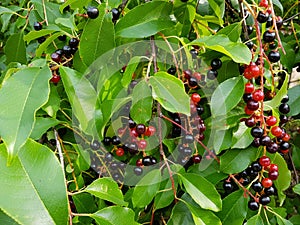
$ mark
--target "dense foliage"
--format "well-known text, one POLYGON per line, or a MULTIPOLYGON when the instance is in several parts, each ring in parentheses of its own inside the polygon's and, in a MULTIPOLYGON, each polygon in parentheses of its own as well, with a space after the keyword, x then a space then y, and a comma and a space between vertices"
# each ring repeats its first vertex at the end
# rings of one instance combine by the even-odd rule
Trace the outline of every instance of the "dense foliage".
POLYGON ((0 3, 1 32, 0 65, 0 100, 2 104, 0 112, 0 224, 22 224, 26 225, 45 224, 71 224, 132 225, 136 224, 199 225, 251 225, 300 224, 300 187, 298 175, 300 167, 300 85, 291 80, 292 72, 300 71, 298 2, 271 0, 180 0, 168 1, 106 0, 102 2, 89 0, 30 0, 5 0, 0 3))

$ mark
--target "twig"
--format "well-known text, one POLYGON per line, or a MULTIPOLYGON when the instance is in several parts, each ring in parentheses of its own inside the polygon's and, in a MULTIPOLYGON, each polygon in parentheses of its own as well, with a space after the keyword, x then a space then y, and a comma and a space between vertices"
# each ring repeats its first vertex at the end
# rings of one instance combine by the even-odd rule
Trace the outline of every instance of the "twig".
POLYGON ((54 129, 54 133, 56 142, 56 147, 58 151, 60 162, 62 168, 63 174, 64 172, 64 178, 65 176, 65 172, 64 159, 62 150, 59 139, 58 132, 57 133, 56 129, 54 129))
MULTIPOLYGON (((177 200, 177 191, 175 186, 175 182, 173 177, 173 173, 170 167, 166 157, 163 149, 162 136, 162 126, 161 119, 160 115, 162 114, 161 110, 161 106, 159 102, 157 104, 157 112, 159 116, 158 119, 158 126, 159 144, 159 148, 160 154, 165 163, 167 167, 171 182, 174 195, 175 199, 176 202, 177 200)), ((155 74, 158 70, 157 65, 156 48, 153 35, 150 37, 150 41, 152 52, 153 62, 154 68, 154 72, 155 74)))

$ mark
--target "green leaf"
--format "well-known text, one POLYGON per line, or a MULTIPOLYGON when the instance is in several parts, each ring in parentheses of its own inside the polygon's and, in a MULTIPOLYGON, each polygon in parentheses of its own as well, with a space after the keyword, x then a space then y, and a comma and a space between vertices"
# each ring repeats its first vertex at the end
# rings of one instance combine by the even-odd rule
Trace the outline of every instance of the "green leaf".
POLYGON ((218 35, 222 34, 226 35, 229 39, 230 41, 234 42, 238 42, 238 41, 240 38, 242 30, 242 24, 241 22, 238 22, 231 24, 222 29, 217 33, 218 35))
POLYGON ((138 6, 129 11, 126 15, 119 20, 115 27, 116 31, 116 36, 127 38, 142 38, 151 36, 164 29, 174 26, 174 23, 171 21, 170 16, 172 9, 172 5, 170 2, 160 1, 152 1, 138 6))
POLYGON ((68 15, 66 14, 61 14, 59 10, 59 4, 56 4, 52 2, 37 0, 33 0, 31 1, 34 5, 35 11, 39 14, 40 18, 41 18, 45 19, 45 15, 44 11, 46 11, 47 19, 48 23, 51 24, 55 24, 55 20, 58 18, 63 17, 68 17, 68 15))
POLYGON ((10 215, 5 214, 0 208, 0 224, 11 225, 19 225, 19 223, 15 220, 12 218, 8 216, 10 215))
POLYGON ((216 212, 221 210, 222 206, 222 203, 221 198, 219 194, 215 188, 214 185, 198 174, 187 173, 185 174, 178 174, 180 179, 183 184, 185 188, 187 193, 191 196, 194 201, 204 209, 208 209, 216 212))
POLYGON ((194 4, 187 4, 184 2, 179 1, 175 1, 174 4, 174 14, 177 20, 181 23, 183 27, 182 28, 181 36, 187 36, 191 28, 191 26, 195 18, 196 12, 196 8, 194 4))
POLYGON ((37 57, 41 57, 42 55, 47 49, 50 44, 53 44, 53 41, 63 34, 62 32, 57 32, 47 38, 42 44, 40 44, 36 51, 36 55, 37 57))
POLYGON ((288 88, 289 76, 290 75, 286 74, 284 82, 280 90, 276 93, 275 97, 271 100, 264 102, 264 106, 266 111, 269 110, 271 110, 279 106, 281 103, 282 98, 287 95, 288 91, 287 92, 288 88))
POLYGON ((249 148, 245 149, 230 149, 225 152, 220 158, 220 170, 225 173, 229 174, 232 173, 236 173, 240 172, 248 167, 249 164, 257 158, 257 148, 252 147, 250 146, 249 148))
POLYGON ((118 206, 111 206, 103 209, 91 215, 92 219, 93 217, 97 223, 97 224, 102 225, 140 225, 134 220, 135 216, 134 212, 132 209, 118 206))
POLYGON ((299 195, 300 195, 300 184, 298 184, 293 187, 293 191, 299 195))
POLYGON ((19 152, 19 154, 9 167, 6 166, 6 162, 8 157, 4 144, 0 145, 0 184, 1 188, 0 197, 0 207, 7 215, 15 220, 20 224, 28 225, 33 224, 66 224, 68 220, 68 204, 64 174, 55 154, 48 148, 29 139, 19 152))
POLYGON ((292 216, 289 220, 293 225, 300 225, 300 215, 296 215, 292 216))
POLYGON ((233 143, 232 148, 238 148, 242 149, 247 147, 252 143, 253 139, 252 135, 251 134, 251 129, 248 128, 245 124, 246 123, 240 123, 239 126, 238 130, 235 132, 234 132, 233 136, 232 145, 233 143))
POLYGON ((64 86, 66 92, 72 108, 74 114, 78 120, 81 128, 83 131, 89 134, 93 134, 93 126, 89 125, 94 123, 97 103, 97 95, 95 90, 89 81, 80 73, 76 71, 66 67, 61 67, 60 72, 61 72, 61 76, 64 86))
POLYGON ((155 169, 146 174, 137 184, 134 189, 132 197, 132 202, 134 207, 138 208, 142 208, 149 204, 153 199, 159 189, 161 180, 161 171, 156 169, 155 169))
POLYGON ((94 197, 91 194, 87 193, 80 193, 72 196, 72 200, 73 200, 76 207, 76 211, 79 213, 93 213, 97 211, 97 206, 96 206, 94 197))
MULTIPOLYGON (((210 146, 212 144, 213 149, 215 150, 217 154, 223 150, 230 148, 232 144, 232 130, 230 129, 225 130, 223 129, 219 129, 216 127, 217 128, 212 128, 210 136, 211 136, 211 140, 208 145, 210 146)), ((214 122, 215 125, 218 122, 214 122)))
POLYGON ((57 86, 53 84, 50 84, 50 93, 48 101, 45 105, 42 106, 42 109, 50 116, 55 118, 56 116, 57 111, 60 109, 60 100, 61 100, 59 95, 57 86))
POLYGON ((28 137, 29 137, 35 122, 35 113, 41 106, 47 102, 49 91, 49 80, 52 76, 52 75, 48 67, 43 68, 27 68, 19 71, 5 81, 0 90, 0 101, 5 107, 0 112, 0 134, 8 150, 9 163, 15 155, 16 156, 20 148, 25 142, 28 137))
POLYGON ((142 80, 134 87, 132 95, 132 104, 130 110, 130 115, 133 120, 137 123, 140 123, 145 124, 151 119, 152 113, 152 106, 153 102, 151 90, 149 86, 145 80, 142 80))
POLYGON ((153 98, 159 102, 165 109, 171 112, 176 112, 185 114, 190 116, 190 102, 189 97, 186 93, 183 84, 181 80, 165 72, 157 72, 154 76, 150 77, 149 82, 152 88, 152 94, 153 98))
POLYGON ((298 85, 293 87, 289 89, 288 90, 289 101, 288 103, 290 107, 290 111, 288 115, 290 116, 294 116, 300 114, 300 106, 299 108, 300 102, 300 85, 298 85))
POLYGON ((181 201, 180 201, 173 207, 171 215, 169 220, 168 221, 167 225, 193 225, 194 223, 192 215, 189 208, 181 201))
POLYGON ((224 54, 228 56, 234 61, 237 63, 247 64, 248 65, 252 59, 252 55, 249 49, 245 44, 232 42, 229 39, 226 35, 220 34, 221 35, 205 36, 203 37, 195 40, 188 44, 191 45, 196 45, 205 47, 205 48, 213 50, 224 54))
POLYGON ((28 44, 29 43, 33 40, 37 39, 40 37, 41 37, 54 33, 58 31, 62 31, 61 30, 60 28, 53 25, 49 26, 51 27, 47 27, 47 29, 43 29, 39 31, 34 31, 36 30, 31 31, 27 34, 24 37, 24 42, 25 40, 28 44))
POLYGON ((62 122, 54 118, 41 117, 37 117, 35 121, 34 126, 30 135, 30 139, 31 138, 35 140, 39 139, 49 128, 54 127, 62 122))
POLYGON ((264 225, 264 222, 261 216, 259 215, 261 214, 258 214, 252 217, 247 221, 246 225, 264 225))
MULTIPOLYGON (((154 205, 156 210, 161 209, 166 207, 172 203, 174 199, 174 192, 173 192, 171 179, 165 179, 162 183, 161 181, 160 189, 158 193, 156 195, 154 201, 154 205)), ((177 176, 173 176, 175 188, 176 186, 177 188, 178 182, 177 176)))
POLYGON ((195 225, 208 225, 212 224, 217 225, 221 225, 221 222, 219 218, 212 212, 208 210, 201 209, 188 195, 184 194, 182 197, 182 200, 187 206, 191 212, 195 225))
POLYGON ((290 172, 284 159, 279 153, 275 153, 277 154, 270 154, 268 155, 273 163, 278 165, 278 169, 279 175, 277 180, 273 181, 274 184, 277 189, 280 206, 282 205, 286 197, 286 196, 284 193, 284 191, 288 189, 290 185, 291 179, 291 172, 290 172))
POLYGON ((115 45, 114 25, 109 17, 105 12, 105 4, 102 4, 99 9, 99 16, 95 19, 89 19, 86 24, 84 28, 81 36, 81 40, 79 44, 79 52, 83 62, 88 66, 92 64, 95 60, 106 52, 113 49, 115 45))
POLYGON ((103 199, 122 206, 126 206, 129 204, 128 203, 124 201, 123 195, 121 190, 119 189, 118 184, 111 178, 105 177, 95 180, 93 183, 86 187, 85 191, 101 199, 103 199))
POLYGON ((237 77, 231 78, 223 82, 217 87, 212 96, 211 101, 211 112, 213 117, 216 117, 225 115, 235 107, 240 101, 244 92, 244 81, 242 77, 240 76, 241 77, 237 77))
POLYGON ((222 225, 239 225, 243 224, 243 222, 247 214, 248 206, 247 208, 247 203, 248 201, 246 197, 245 199, 244 192, 241 190, 232 193, 223 199, 223 210, 216 214, 221 220, 222 221, 222 225))
POLYGON ((19 32, 10 36, 7 40, 6 43, 4 50, 6 57, 6 63, 8 64, 11 62, 18 62, 22 64, 24 64, 27 62, 26 53, 26 48, 25 43, 23 39, 23 32, 19 32))
POLYGON ((277 6, 281 11, 283 13, 284 10, 282 5, 280 1, 278 0, 273 0, 273 2, 272 0, 273 4, 277 6))
POLYGON ((223 24, 223 18, 224 12, 225 6, 224 8, 225 4, 224 1, 210 0, 208 0, 210 6, 214 12, 217 17, 218 17, 220 25, 222 26, 223 24))
POLYGON ((293 225, 293 223, 292 223, 288 220, 287 220, 279 215, 279 214, 276 213, 275 215, 278 223, 278 225, 293 225))
POLYGON ((126 66, 126 68, 121 81, 123 86, 124 87, 128 87, 128 86, 132 80, 133 74, 137 68, 138 65, 141 60, 141 57, 139 56, 136 56, 132 57, 126 66))

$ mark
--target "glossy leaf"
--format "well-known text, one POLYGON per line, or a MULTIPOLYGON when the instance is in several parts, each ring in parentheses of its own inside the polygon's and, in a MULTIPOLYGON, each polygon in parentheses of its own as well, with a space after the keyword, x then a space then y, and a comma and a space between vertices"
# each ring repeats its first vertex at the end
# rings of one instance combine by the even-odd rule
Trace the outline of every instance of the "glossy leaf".
POLYGON ((153 170, 148 173, 139 181, 135 187, 133 192, 132 199, 133 206, 138 208, 142 208, 149 204, 153 199, 159 189, 161 180, 161 174, 160 170, 153 170))
POLYGON ((171 27, 175 24, 171 21, 170 16, 172 9, 172 4, 168 2, 162 1, 153 1, 138 6, 134 8, 118 21, 115 28, 116 30, 116 36, 127 38, 142 38, 147 37, 153 35, 162 30, 171 27))
POLYGON ((173 207, 171 215, 169 220, 168 221, 167 225, 181 225, 185 224, 192 225, 194 224, 193 218, 189 208, 184 203, 180 201, 173 207))
POLYGON ((275 214, 278 224, 279 225, 295 225, 292 223, 288 220, 284 218, 278 214, 275 214))
POLYGON ((299 109, 300 101, 300 85, 298 85, 293 87, 288 90, 289 101, 288 103, 290 106, 290 113, 287 115, 291 116, 294 116, 299 114, 300 112, 300 107, 299 109))
POLYGON ((94 197, 91 194, 87 193, 81 193, 72 196, 72 200, 73 200, 76 207, 76 211, 79 213, 93 213, 97 211, 97 206, 96 206, 94 197))
POLYGON ((27 62, 26 53, 26 48, 25 43, 23 39, 23 32, 19 32, 10 36, 7 40, 4 50, 6 57, 6 63, 8 64, 11 62, 18 62, 22 64, 24 64, 27 62))
POLYGON ((186 205, 191 212, 195 225, 211 225, 209 224, 221 225, 221 222, 219 218, 212 212, 208 210, 205 210, 199 207, 188 195, 184 194, 182 197, 182 200, 186 205))
POLYGON ((218 35, 223 34, 227 36, 228 36, 229 40, 233 42, 238 42, 238 41, 240 38, 242 31, 242 26, 241 22, 237 22, 232 24, 231 24, 223 28, 219 31, 218 30, 218 35))
POLYGON ((50 84, 50 93, 49 98, 46 104, 42 106, 42 109, 50 116, 54 118, 56 117, 57 112, 60 108, 60 102, 61 100, 59 95, 57 86, 53 84, 50 84))
POLYGON ((110 18, 105 12, 105 4, 101 4, 99 11, 99 16, 95 19, 89 19, 84 27, 83 32, 81 36, 81 40, 79 44, 79 52, 83 62, 88 66, 92 64, 97 58, 106 52, 113 49, 115 47, 114 28, 113 24, 110 18))
POLYGON ((19 225, 19 223, 8 215, 6 214, 0 209, 0 224, 11 225, 19 225))
POLYGON ((62 123, 58 120, 53 118, 41 117, 37 117, 35 121, 33 129, 30 135, 30 139, 31 138, 35 140, 39 139, 49 128, 54 127, 59 124, 62 123))
POLYGON ((95 120, 95 116, 97 103, 97 95, 95 90, 88 80, 80 73, 76 71, 66 67, 62 67, 60 70, 62 79, 65 89, 73 110, 74 114, 78 120, 81 128, 85 132, 91 134, 93 133, 93 126, 89 125, 95 120))
POLYGON ((241 77, 237 77, 231 78, 223 82, 217 87, 212 96, 211 101, 211 112, 213 117, 217 117, 220 116, 225 115, 236 106, 240 101, 244 92, 244 81, 242 77, 240 76, 241 77))
POLYGON ((264 222, 260 214, 258 214, 252 217, 248 220, 247 221, 246 225, 264 225, 264 222))
POLYGON ((132 103, 130 111, 130 115, 133 120, 137 123, 145 124, 151 119, 152 113, 152 106, 153 102, 151 90, 149 86, 145 80, 142 80, 134 87, 132 95, 132 103))
POLYGON ((243 222, 247 214, 248 207, 247 206, 248 199, 244 197, 244 192, 241 190, 232 193, 223 199, 223 206, 222 211, 218 212, 217 215, 221 220, 222 221, 222 225, 238 225, 243 224, 243 222))
POLYGON ((212 130, 210 134, 210 139, 208 145, 209 147, 212 143, 213 148, 216 152, 217 154, 223 150, 230 148, 232 144, 232 131, 231 129, 225 130, 224 129, 212 128, 212 130))
POLYGON ((39 31, 36 31, 34 30, 30 32, 24 36, 24 41, 28 42, 27 43, 31 42, 31 41, 39 38, 40 37, 41 37, 51 34, 55 32, 60 31, 59 27, 52 25, 51 25, 46 28, 48 29, 43 29, 39 31))
POLYGON ((28 225, 35 224, 67 224, 68 218, 68 205, 65 181, 63 172, 55 154, 48 148, 31 140, 28 140, 10 166, 6 167, 6 162, 8 157, 4 144, 0 145, 0 181, 1 185, 0 200, 0 208, 4 210, 9 217, 13 218, 20 224, 28 225))
POLYGON ((223 24, 223 19, 222 19, 224 14, 225 4, 223 1, 212 0, 208 0, 209 4, 211 8, 212 9, 219 20, 220 25, 222 26, 223 24))
POLYGON ((220 158, 220 169, 222 172, 230 174, 231 173, 237 173, 247 168, 250 163, 256 160, 257 156, 257 149, 258 148, 250 147, 246 149, 230 149, 225 152, 220 158))
POLYGON ((111 202, 122 206, 126 206, 127 204, 123 199, 123 195, 116 182, 110 178, 103 177, 96 180, 93 183, 86 187, 85 191, 94 195, 100 198, 111 202))
POLYGON ((290 75, 286 74, 284 82, 280 90, 278 91, 273 99, 265 102, 264 104, 265 108, 265 110, 271 110, 279 106, 281 103, 282 98, 286 95, 287 95, 288 91, 287 93, 288 88, 289 76, 290 75))
POLYGON ((133 75, 135 71, 136 70, 138 65, 141 60, 141 57, 135 56, 133 57, 132 57, 126 66, 125 72, 123 74, 122 81, 121 81, 123 86, 126 87, 129 85, 132 80, 133 75))
POLYGON ((111 206, 103 209, 91 215, 92 219, 93 217, 97 223, 97 224, 102 225, 138 225, 140 224, 135 221, 135 215, 132 209, 118 206, 111 206))
POLYGON ((222 209, 222 205, 221 198, 219 194, 215 188, 214 185, 198 174, 187 173, 185 174, 180 174, 179 178, 183 184, 184 188, 185 188, 187 193, 191 196, 194 201, 204 209, 208 209, 216 212, 221 210, 222 209))
POLYGON ((25 143, 27 138, 29 137, 35 122, 35 113, 41 106, 47 102, 49 91, 49 80, 52 75, 48 67, 41 68, 27 68, 19 71, 5 81, 0 90, 0 101, 5 107, 0 112, 0 134, 8 150, 9 161, 11 161, 14 156, 16 156, 21 146, 25 143))
POLYGON ((218 35, 208 36, 203 37, 195 40, 190 43, 190 45, 196 45, 205 47, 205 48, 213 50, 224 54, 231 58, 231 59, 237 63, 248 64, 250 63, 251 59, 251 53, 247 46, 241 43, 239 43, 231 42, 227 36, 222 34, 218 35))
POLYGON ((174 14, 177 19, 182 25, 182 30, 181 35, 183 36, 187 36, 191 28, 191 26, 195 18, 196 12, 196 8, 194 4, 187 4, 183 2, 179 1, 175 1, 174 4, 174 14))
POLYGON ((152 88, 152 94, 153 98, 159 102, 165 109, 171 112, 175 112, 182 113, 188 115, 190 114, 190 103, 189 96, 185 93, 184 86, 181 80, 165 72, 157 72, 154 76, 150 77, 149 82, 152 88))
POLYGON ((251 129, 248 128, 244 123, 240 123, 237 131, 233 133, 232 148, 238 148, 242 149, 247 147, 252 143, 253 139, 252 135, 251 134, 251 129))
POLYGON ((275 185, 277 189, 280 206, 282 205, 286 197, 286 196, 284 193, 284 191, 288 189, 290 185, 291 179, 291 172, 290 172, 284 159, 279 153, 275 153, 277 154, 269 155, 269 156, 272 162, 273 163, 278 165, 278 171, 280 175, 279 174, 278 179, 273 182, 275 185))

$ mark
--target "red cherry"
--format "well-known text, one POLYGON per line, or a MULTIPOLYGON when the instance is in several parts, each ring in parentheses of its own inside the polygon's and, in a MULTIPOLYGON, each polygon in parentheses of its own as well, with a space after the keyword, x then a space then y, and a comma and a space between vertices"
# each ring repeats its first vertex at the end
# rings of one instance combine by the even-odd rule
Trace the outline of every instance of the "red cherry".
POLYGON ((138 141, 138 145, 139 149, 146 149, 147 145, 147 141, 143 139, 138 141))
POLYGON ((266 124, 269 126, 274 126, 277 122, 277 118, 274 116, 269 116, 266 120, 266 124))
POLYGON ((197 93, 193 93, 191 96, 191 99, 196 105, 199 101, 200 103, 201 98, 199 94, 197 93))
POLYGON ((260 7, 268 8, 268 0, 261 0, 259 4, 260 7))
POLYGON ((245 68, 244 72, 244 76, 246 79, 250 79, 258 77, 260 74, 260 70, 258 66, 253 62, 252 62, 245 68))
POLYGON ((193 75, 193 77, 197 79, 198 81, 201 80, 201 74, 198 72, 194 72, 193 75))
POLYGON ((280 150, 281 153, 286 154, 289 152, 289 149, 285 149, 287 150, 280 150))
POLYGON ((245 85, 245 91, 243 92, 248 93, 249 93, 249 94, 253 92, 254 90, 255 89, 253 84, 249 82, 248 81, 245 85))
POLYGON ((263 101, 264 97, 264 95, 263 91, 259 89, 260 90, 255 90, 252 95, 253 99, 256 101, 263 101))
POLYGON ((153 136, 156 132, 156 128, 155 127, 150 125, 151 126, 148 126, 145 133, 143 134, 146 136, 153 136))
POLYGON ((264 178, 264 180, 263 178, 261 182, 263 186, 263 187, 268 188, 272 186, 273 184, 272 180, 269 178, 264 178))
POLYGON ((280 137, 281 136, 283 132, 281 128, 278 126, 274 126, 273 128, 272 126, 271 133, 276 137, 280 137))
POLYGON ((116 155, 120 157, 124 155, 124 151, 123 148, 118 148, 116 151, 116 155))
POLYGON ((51 79, 51 83, 52 82, 55 84, 57 84, 61 79, 60 75, 54 74, 51 79))
POLYGON ((246 105, 244 109, 244 110, 247 115, 252 115, 255 111, 248 109, 246 105))
POLYGON ((268 167, 269 166, 271 162, 270 158, 266 156, 262 156, 259 160, 259 162, 261 166, 268 167))
POLYGON ((133 137, 138 137, 138 134, 135 128, 134 128, 130 130, 130 135, 133 137))
POLYGON ((288 142, 290 139, 290 135, 286 133, 284 137, 282 139, 283 141, 288 142))
POLYGON ((270 172, 273 171, 278 171, 278 167, 277 164, 270 164, 268 168, 268 169, 270 172))

